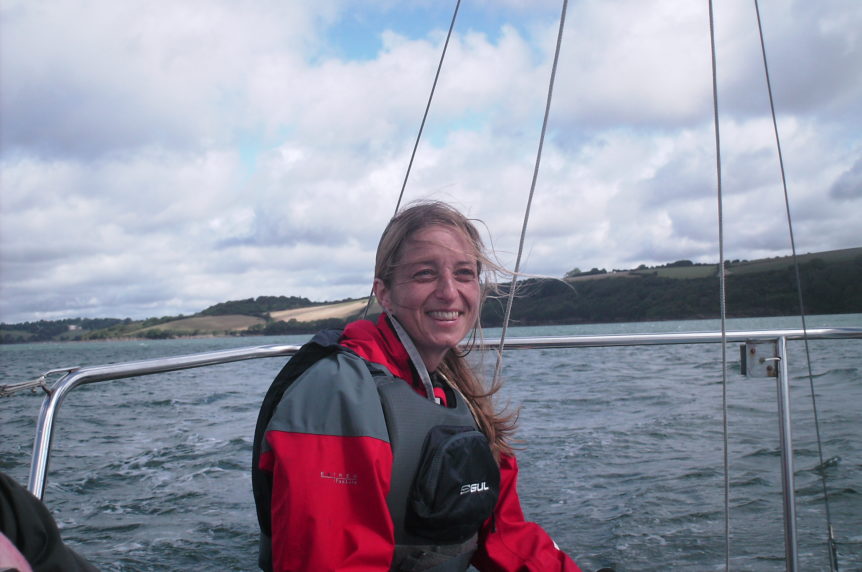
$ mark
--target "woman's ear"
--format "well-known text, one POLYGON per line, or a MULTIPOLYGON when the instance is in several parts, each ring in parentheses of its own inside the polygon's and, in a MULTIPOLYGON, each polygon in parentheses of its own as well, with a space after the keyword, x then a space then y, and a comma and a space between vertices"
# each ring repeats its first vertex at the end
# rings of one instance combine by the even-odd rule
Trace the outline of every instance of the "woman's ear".
POLYGON ((373 291, 378 302, 387 313, 391 313, 391 305, 390 292, 382 280, 378 278, 374 278, 373 291))

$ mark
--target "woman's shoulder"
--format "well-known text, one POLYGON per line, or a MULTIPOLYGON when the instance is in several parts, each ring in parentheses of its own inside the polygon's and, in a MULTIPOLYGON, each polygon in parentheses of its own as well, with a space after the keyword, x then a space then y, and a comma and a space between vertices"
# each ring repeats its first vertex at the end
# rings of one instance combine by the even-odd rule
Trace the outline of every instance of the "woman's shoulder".
POLYGON ((268 428, 283 431, 329 435, 352 435, 361 427, 361 434, 385 438, 386 432, 376 381, 366 362, 360 357, 348 351, 337 351, 319 359, 308 367, 286 390, 276 406, 268 428))
POLYGON ((351 383, 359 380, 370 379, 373 375, 374 365, 350 350, 345 348, 342 348, 322 356, 317 360, 309 365, 297 378, 297 382, 316 383, 323 381, 334 383, 351 383))

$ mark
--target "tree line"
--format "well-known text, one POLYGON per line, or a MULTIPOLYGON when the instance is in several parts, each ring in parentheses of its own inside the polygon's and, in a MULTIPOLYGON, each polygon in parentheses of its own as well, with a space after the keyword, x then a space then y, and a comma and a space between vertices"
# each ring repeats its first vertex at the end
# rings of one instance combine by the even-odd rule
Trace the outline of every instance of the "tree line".
POLYGON ((242 300, 224 302, 216 304, 205 309, 198 314, 202 316, 211 316, 236 314, 265 317, 271 312, 300 308, 315 305, 308 299, 303 297, 291 296, 259 296, 255 298, 250 298, 242 300))

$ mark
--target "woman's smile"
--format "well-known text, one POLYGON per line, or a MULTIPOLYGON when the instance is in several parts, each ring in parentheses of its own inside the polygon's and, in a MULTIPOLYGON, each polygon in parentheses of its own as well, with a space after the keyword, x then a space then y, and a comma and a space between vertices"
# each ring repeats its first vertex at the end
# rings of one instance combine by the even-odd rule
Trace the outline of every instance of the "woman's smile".
POLYGON ((432 318, 440 320, 449 321, 455 320, 460 314, 460 312, 454 311, 448 311, 450 312, 442 311, 434 311, 428 313, 432 318))

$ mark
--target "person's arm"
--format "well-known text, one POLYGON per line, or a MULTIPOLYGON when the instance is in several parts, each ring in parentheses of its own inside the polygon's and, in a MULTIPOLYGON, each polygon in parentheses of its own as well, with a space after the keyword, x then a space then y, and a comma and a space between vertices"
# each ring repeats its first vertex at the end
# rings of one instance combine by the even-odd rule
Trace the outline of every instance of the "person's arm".
POLYGON ((277 571, 388 570, 394 550, 394 532, 386 501, 391 477, 392 455, 376 386, 362 363, 355 359, 339 356, 319 362, 290 387, 277 407, 267 429, 260 467, 273 473, 273 486, 271 503, 273 568, 277 571))
POLYGON ((44 504, 13 479, 0 471, 0 567, 18 567, 23 572, 31 567, 37 570, 59 570, 71 572, 95 572, 96 568, 84 558, 65 545, 61 538, 57 524, 44 504), (29 566, 24 568, 19 562, 20 557, 25 558, 29 566))
POLYGON ((536 523, 525 521, 517 491, 517 462, 514 457, 503 454, 500 460, 501 481, 499 498, 493 514, 484 524, 479 534, 479 547, 471 563, 483 572, 513 572, 517 571, 546 572, 580 572, 579 568, 564 552, 560 550, 548 534, 536 523))

